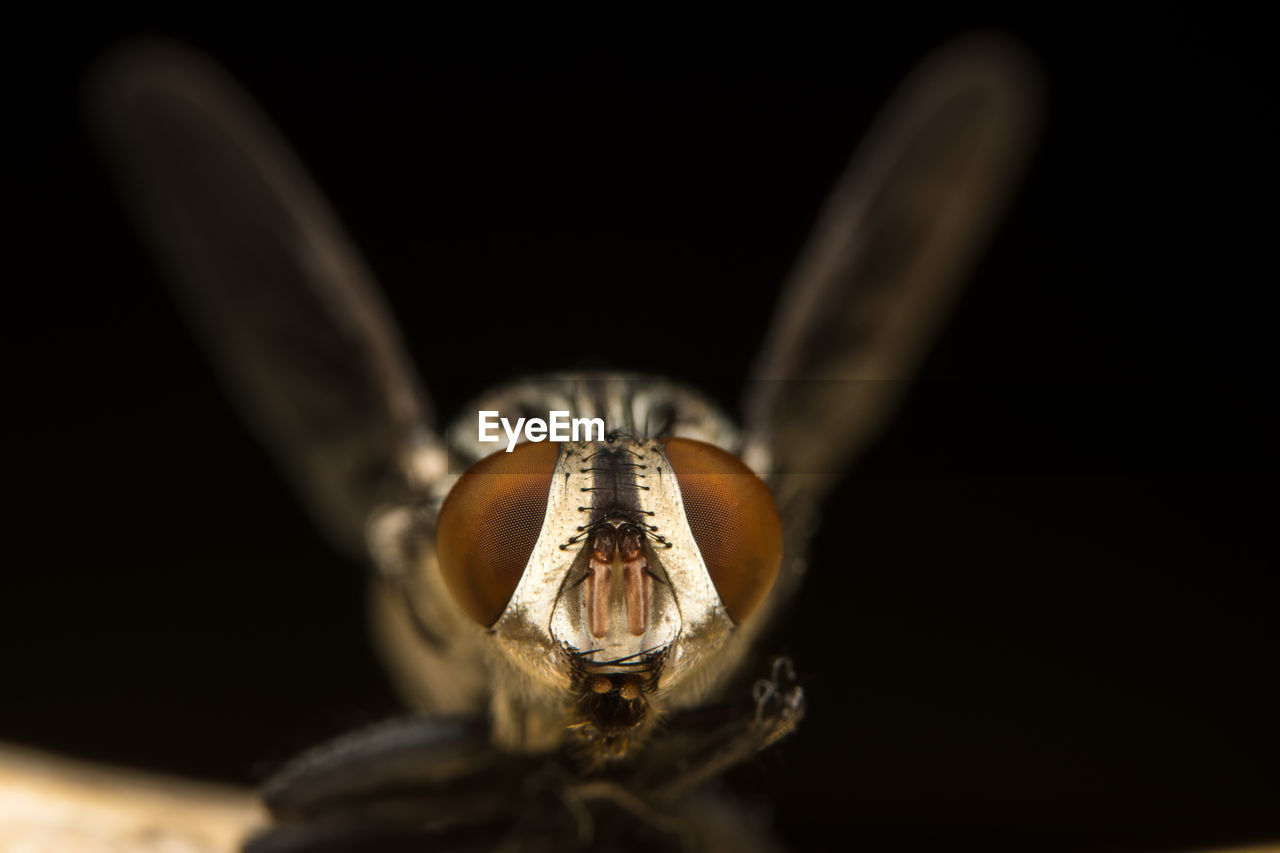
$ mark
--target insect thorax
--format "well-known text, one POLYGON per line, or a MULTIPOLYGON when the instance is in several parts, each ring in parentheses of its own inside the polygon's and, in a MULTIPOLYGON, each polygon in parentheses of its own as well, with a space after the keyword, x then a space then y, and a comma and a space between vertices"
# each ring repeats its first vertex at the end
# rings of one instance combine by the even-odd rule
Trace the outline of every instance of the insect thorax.
POLYGON ((641 439, 679 436, 705 441, 737 454, 742 436, 733 422, 702 394, 670 380, 639 375, 600 372, 546 375, 504 385, 480 397, 458 415, 447 433, 448 448, 461 470, 502 446, 478 441, 477 412, 493 411, 515 423, 519 418, 547 418, 552 411, 568 411, 573 418, 602 419, 606 434, 641 439))

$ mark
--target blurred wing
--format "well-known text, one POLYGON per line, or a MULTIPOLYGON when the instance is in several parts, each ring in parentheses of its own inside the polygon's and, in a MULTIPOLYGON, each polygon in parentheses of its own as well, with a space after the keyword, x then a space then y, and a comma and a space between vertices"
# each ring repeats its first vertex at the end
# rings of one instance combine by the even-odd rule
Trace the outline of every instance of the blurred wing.
POLYGON ((241 414, 274 455, 320 525, 338 545, 354 553, 362 551, 364 521, 375 504, 406 490, 415 471, 428 478, 445 466, 428 409, 391 318, 368 269, 295 156, 238 86, 210 61, 189 49, 156 40, 127 45, 103 59, 90 78, 87 91, 89 118, 140 228, 241 414))
POLYGON ((1039 118, 1038 74, 1019 48, 999 36, 985 34, 966 37, 931 56, 901 85, 836 185, 787 284, 745 398, 748 462, 771 473, 784 514, 801 518, 794 541, 803 540, 814 507, 889 418, 957 296, 960 286, 1003 212, 1027 160, 1039 118))

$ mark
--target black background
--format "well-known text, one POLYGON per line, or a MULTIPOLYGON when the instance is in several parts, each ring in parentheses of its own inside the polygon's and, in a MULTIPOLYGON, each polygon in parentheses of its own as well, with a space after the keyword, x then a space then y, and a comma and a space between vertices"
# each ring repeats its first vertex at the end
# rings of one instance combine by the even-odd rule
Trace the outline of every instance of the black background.
POLYGON ((176 35, 207 49, 245 83, 292 140, 380 276, 444 418, 489 384, 530 371, 604 363, 690 379, 732 404, 783 277, 824 195, 879 104, 915 60, 953 33, 991 24, 1019 36, 1043 64, 1051 103, 1043 143, 1025 186, 896 423, 835 494, 813 553, 812 577, 773 645, 794 655, 810 696, 810 715, 794 738, 734 775, 733 784, 773 803, 779 834, 802 848, 1146 849, 1280 837, 1273 421, 1272 290, 1274 97, 1262 84, 1265 50, 1253 24, 1172 12, 1151 18, 946 16, 909 8, 883 18, 702 21, 625 19, 373 21, 131 20, 14 24, 5 56, 4 202, 12 220, 6 274, 8 548, 0 582, 0 738, 109 761, 252 784, 298 749, 398 708, 365 639, 362 571, 327 549, 226 403, 121 212, 78 122, 77 85, 89 61, 117 37, 140 30, 176 35))

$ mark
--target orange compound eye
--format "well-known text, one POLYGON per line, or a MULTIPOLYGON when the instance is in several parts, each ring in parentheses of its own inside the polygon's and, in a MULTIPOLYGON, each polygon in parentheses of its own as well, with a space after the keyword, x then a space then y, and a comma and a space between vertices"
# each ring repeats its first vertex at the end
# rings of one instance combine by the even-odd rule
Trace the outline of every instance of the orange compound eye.
POLYGON ((751 614, 765 598, 776 580, 782 558, 782 529, 776 505, 767 486, 737 457, 711 444, 687 438, 672 438, 665 443, 664 451, 677 478, 688 523, 712 580, 731 618, 738 623, 751 614))
POLYGON ((456 603, 474 620, 488 627, 498 619, 519 582, 542 528, 552 479, 561 445, 551 442, 527 442, 516 446, 511 452, 498 451, 475 463, 454 485, 441 507, 437 527, 437 553, 443 578, 456 603))

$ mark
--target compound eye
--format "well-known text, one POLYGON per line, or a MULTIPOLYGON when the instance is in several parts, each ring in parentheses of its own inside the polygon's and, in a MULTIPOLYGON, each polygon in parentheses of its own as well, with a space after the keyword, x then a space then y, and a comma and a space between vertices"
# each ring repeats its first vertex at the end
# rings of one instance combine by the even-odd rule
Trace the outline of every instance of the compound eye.
POLYGON ((711 444, 687 438, 672 438, 665 443, 664 452, 677 478, 689 526, 716 589, 731 618, 739 623, 752 613, 765 598, 776 580, 782 557, 782 529, 776 505, 767 486, 737 457, 711 444))
POLYGON ((552 479, 561 445, 553 442, 527 442, 516 446, 511 452, 498 451, 475 463, 454 485, 441 507, 437 528, 437 553, 443 578, 456 603, 473 619, 486 627, 492 625, 502 613, 521 578, 542 528, 552 479))

